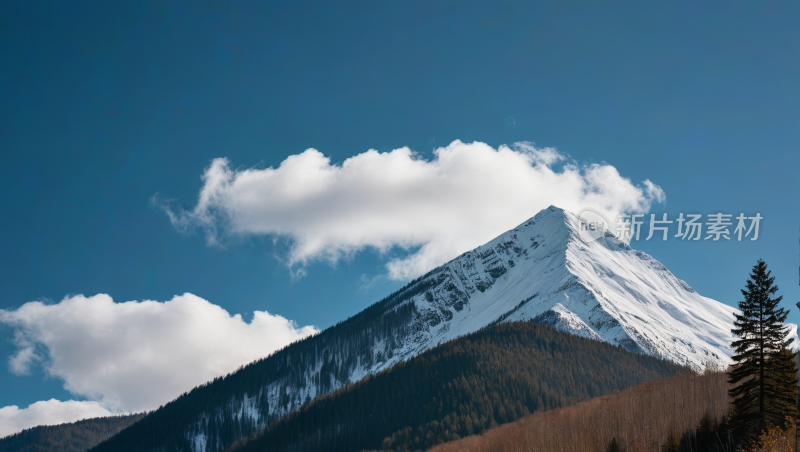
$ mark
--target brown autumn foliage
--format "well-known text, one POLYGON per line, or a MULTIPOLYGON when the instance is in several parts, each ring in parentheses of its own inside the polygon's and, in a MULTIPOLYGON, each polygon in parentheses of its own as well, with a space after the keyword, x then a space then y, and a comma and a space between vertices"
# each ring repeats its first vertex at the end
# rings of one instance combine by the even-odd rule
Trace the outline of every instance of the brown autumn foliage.
POLYGON ((571 406, 532 414, 512 423, 503 425, 479 435, 475 435, 434 447, 429 451, 442 452, 514 452, 521 451, 566 452, 593 452, 604 451, 610 439, 615 438, 627 452, 648 451, 660 451, 667 438, 672 434, 694 430, 705 414, 714 419, 719 419, 728 414, 730 407, 728 392, 727 374, 723 372, 707 372, 703 375, 685 373, 672 378, 650 382, 610 395, 599 397, 571 406))
POLYGON ((795 423, 793 418, 788 418, 786 423, 789 427, 785 430, 777 426, 773 426, 762 432, 755 443, 745 449, 745 452, 795 452, 795 448, 797 440, 795 429, 791 426, 795 423))

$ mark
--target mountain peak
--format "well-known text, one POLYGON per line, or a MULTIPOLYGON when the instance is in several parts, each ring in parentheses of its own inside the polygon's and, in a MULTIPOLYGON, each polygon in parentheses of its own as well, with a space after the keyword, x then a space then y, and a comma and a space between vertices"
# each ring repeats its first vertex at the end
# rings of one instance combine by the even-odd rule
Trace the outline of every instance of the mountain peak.
POLYGON ((428 282, 436 285, 412 301, 426 322, 428 339, 419 336, 420 350, 499 321, 528 320, 551 324, 564 331, 613 343, 635 352, 658 356, 699 369, 709 366, 724 366, 730 362, 734 308, 699 295, 654 258, 609 234, 592 241, 583 241, 579 231, 580 223, 576 214, 551 205, 516 227, 431 272, 428 282))
POLYGON ((576 217, 574 214, 564 209, 552 205, 547 208, 540 211, 524 223, 522 225, 531 225, 536 222, 541 221, 566 221, 570 220, 570 217, 576 217))
MULTIPOLYGON (((187 423, 183 431, 175 432, 177 445, 187 443, 186 450, 217 450, 258 431, 277 418, 300 407, 306 401, 372 375, 445 342, 493 324, 518 320, 547 324, 565 332, 620 346, 630 351, 660 357, 698 369, 723 366, 730 363, 734 308, 701 296, 652 257, 610 236, 587 242, 581 239, 577 215, 552 205, 511 230, 433 270, 351 318, 288 347, 212 384, 236 386, 236 394, 215 406, 203 405, 189 414, 181 412, 187 423), (255 391, 237 386, 240 382, 259 382, 255 391), (221 438, 219 431, 234 432, 240 436, 221 438)), ((205 385, 189 394, 202 399, 217 389, 205 385)), ((173 408, 166 406, 152 418, 155 424, 173 408)), ((791 335, 796 339, 796 325, 791 335)))

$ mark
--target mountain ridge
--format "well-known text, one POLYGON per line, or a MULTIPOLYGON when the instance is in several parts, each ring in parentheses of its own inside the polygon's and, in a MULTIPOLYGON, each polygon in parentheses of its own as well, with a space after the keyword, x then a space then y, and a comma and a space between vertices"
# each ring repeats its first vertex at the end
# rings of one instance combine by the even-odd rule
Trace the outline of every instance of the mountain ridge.
POLYGON ((109 438, 143 417, 144 413, 137 414, 91 418, 69 423, 38 426, 0 438, 0 452, 83 452, 109 438))
POLYGON ((350 318, 230 374, 195 389, 152 413, 137 424, 180 419, 180 428, 160 443, 132 439, 128 448, 100 448, 94 450, 146 450, 153 448, 168 450, 217 451, 264 428, 270 422, 300 407, 306 402, 381 371, 443 343, 498 322, 536 320, 566 332, 608 342, 632 351, 660 357, 697 369, 729 363, 734 308, 701 296, 650 256, 607 234, 595 242, 585 243, 578 234, 579 221, 576 215, 552 206, 513 229, 431 271, 350 318))

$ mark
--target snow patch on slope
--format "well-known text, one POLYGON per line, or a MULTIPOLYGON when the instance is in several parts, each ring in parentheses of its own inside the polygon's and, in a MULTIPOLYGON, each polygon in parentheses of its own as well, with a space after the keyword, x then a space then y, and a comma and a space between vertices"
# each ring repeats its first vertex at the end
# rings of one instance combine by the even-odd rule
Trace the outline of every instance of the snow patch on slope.
POLYGON ((552 326, 561 331, 580 336, 596 340, 602 340, 602 337, 592 329, 578 316, 570 311, 561 304, 557 302, 551 309, 540 314, 532 319, 533 322, 552 326))

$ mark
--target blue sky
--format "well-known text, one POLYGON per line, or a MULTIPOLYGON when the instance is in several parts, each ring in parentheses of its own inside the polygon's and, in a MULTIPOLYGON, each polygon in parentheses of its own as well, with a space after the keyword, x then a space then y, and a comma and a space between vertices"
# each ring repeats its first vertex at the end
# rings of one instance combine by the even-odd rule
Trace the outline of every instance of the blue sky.
MULTIPOLYGON (((237 2, 224 7, 208 3, 8 2, 0 5, 0 122, 3 257, 0 261, 0 309, 13 310, 34 299, 56 303, 67 295, 107 293, 117 302, 146 299, 164 301, 188 291, 250 321, 253 311, 265 311, 323 329, 359 311, 404 284, 382 277, 388 260, 409 255, 399 246, 382 255, 369 247, 335 263, 315 260, 305 267, 306 277, 293 280, 284 262, 292 244, 252 234, 227 240, 224 246, 208 246, 201 230, 186 234, 174 228, 165 212, 150 202, 155 193, 191 210, 204 183, 199 179, 215 158, 227 158, 232 169, 277 167, 288 157, 314 147, 336 164, 371 149, 386 152, 406 146, 430 161, 434 149, 456 140, 484 142, 493 147, 525 141, 552 148, 579 164, 606 163, 636 184, 649 179, 666 192, 667 204, 655 204, 651 212, 760 212, 764 218, 758 242, 635 243, 706 296, 735 306, 749 269, 762 257, 771 266, 794 322, 799 322, 798 253, 800 138, 800 5, 794 2, 671 2, 667 3, 443 2, 339 2, 338 6, 298 2, 237 2)), ((65 382, 34 365, 27 376, 0 370, 0 406, 83 398, 62 388, 65 382)), ((0 351, 5 359, 15 353, 12 327, 0 327, 0 351)))

